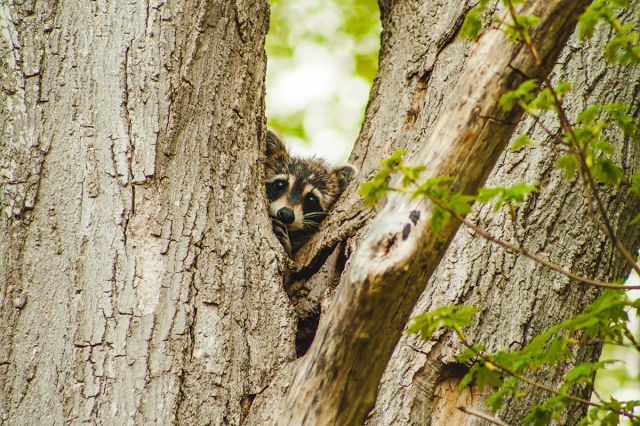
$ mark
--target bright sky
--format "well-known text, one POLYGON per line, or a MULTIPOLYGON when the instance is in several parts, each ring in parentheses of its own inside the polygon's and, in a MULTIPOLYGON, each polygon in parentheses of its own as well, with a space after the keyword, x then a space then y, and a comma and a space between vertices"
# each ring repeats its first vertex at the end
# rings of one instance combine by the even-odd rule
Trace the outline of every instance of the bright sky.
POLYGON ((346 162, 360 128, 363 107, 367 101, 369 93, 368 83, 363 79, 353 75, 353 61, 350 56, 332 54, 327 48, 317 44, 305 43, 297 47, 292 61, 269 60, 267 79, 270 83, 266 98, 267 115, 287 115, 305 111, 304 125, 306 132, 310 137, 309 143, 289 137, 285 140, 293 153, 301 155, 317 155, 335 163, 346 162))
MULTIPOLYGON (((344 29, 349 16, 340 0, 310 0, 302 2, 272 2, 272 32, 267 39, 267 52, 270 52, 269 43, 274 47, 285 45, 294 50, 291 58, 286 54, 275 54, 268 57, 266 82, 267 86, 266 111, 267 117, 282 120, 293 120, 288 124, 294 127, 302 123, 307 141, 285 134, 285 142, 293 153, 306 156, 317 155, 335 164, 346 162, 360 130, 364 109, 370 92, 370 83, 357 75, 355 54, 374 56, 379 44, 379 28, 370 33, 364 32, 357 38, 344 29), (289 25, 284 31, 281 25, 289 25)), ((365 23, 378 16, 376 1, 370 1, 370 17, 361 17, 364 29, 369 28, 365 23)), ((357 6, 362 8, 364 3, 360 2, 357 6)))

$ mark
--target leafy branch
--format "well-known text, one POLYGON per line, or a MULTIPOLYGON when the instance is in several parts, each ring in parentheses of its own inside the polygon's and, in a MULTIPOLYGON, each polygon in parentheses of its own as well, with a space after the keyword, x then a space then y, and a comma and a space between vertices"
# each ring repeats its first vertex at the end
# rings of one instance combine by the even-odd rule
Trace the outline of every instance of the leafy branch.
MULTIPOLYGON (((604 130, 613 123, 619 127, 625 136, 632 136, 638 133, 639 121, 624 112, 627 106, 616 104, 593 106, 578 115, 578 127, 572 125, 563 102, 564 95, 570 91, 572 85, 563 81, 554 86, 543 68, 538 52, 529 35, 529 30, 538 20, 535 16, 518 15, 515 6, 524 0, 503 0, 513 22, 498 20, 505 28, 505 33, 513 40, 522 41, 529 50, 543 79, 544 89, 536 96, 539 83, 536 79, 527 80, 517 89, 504 95, 500 101, 502 107, 508 111, 518 106, 533 117, 537 124, 541 125, 539 113, 554 108, 564 134, 560 137, 542 126, 546 133, 560 146, 568 150, 559 160, 559 166, 571 177, 577 172, 583 184, 590 217, 612 242, 616 249, 639 275, 640 269, 635 258, 616 237, 596 182, 617 186, 624 181, 624 172, 603 154, 611 154, 614 148, 602 135, 604 130), (596 121, 603 113, 607 115, 604 120, 596 121)), ((580 32, 583 37, 591 37, 597 24, 602 20, 616 30, 616 36, 606 44, 605 57, 609 60, 617 59, 620 64, 640 62, 640 34, 632 30, 633 24, 621 25, 613 9, 629 7, 629 0, 595 0, 580 17, 580 32)), ((481 15, 488 5, 489 1, 481 1, 466 17, 461 34, 477 39, 482 28, 481 15)), ((526 135, 517 138, 512 149, 517 150, 532 143, 526 135)), ((631 178, 629 191, 640 194, 639 177, 638 173, 631 178)), ((640 223, 640 213, 630 223, 635 224, 640 223)))
MULTIPOLYGON (((526 100, 533 94, 534 88, 531 80, 525 82, 516 91, 508 93, 501 98, 501 105, 509 111, 516 103, 523 107, 525 111, 555 109, 565 136, 560 140, 561 144, 569 148, 569 153, 562 156, 560 165, 567 169, 576 168, 583 185, 590 217, 612 242, 616 249, 635 270, 640 274, 640 266, 616 236, 595 180, 608 185, 616 185, 622 182, 625 176, 623 170, 610 160, 601 154, 613 152, 613 146, 600 135, 607 122, 593 123, 599 110, 612 110, 611 106, 592 107, 577 118, 584 123, 583 127, 577 129, 570 121, 562 100, 563 96, 570 90, 570 84, 563 82, 554 86, 542 66, 539 55, 528 34, 530 28, 537 20, 518 15, 514 6, 515 1, 505 0, 513 23, 505 23, 507 33, 514 39, 522 40, 534 58, 538 73, 543 76, 545 88, 540 95, 527 104, 526 100), (572 166, 572 161, 578 164, 572 166)), ((593 3, 582 16, 581 22, 595 15, 610 22, 618 22, 607 2, 618 3, 619 8, 629 2, 621 1, 601 0, 596 8, 593 3)), ((638 121, 618 109, 618 114, 613 117, 618 119, 620 128, 627 137, 638 132, 638 121)), ((593 33, 593 27, 586 34, 593 33)), ((633 220, 640 220, 640 215, 633 220)), ((636 61, 640 61, 640 55, 636 61)))
MULTIPOLYGON (((521 182, 510 187, 482 188, 475 196, 451 191, 456 179, 449 177, 433 177, 421 181, 422 166, 407 166, 402 160, 403 151, 398 151, 380 163, 380 170, 372 180, 362 185, 360 191, 370 206, 390 191, 406 193, 414 197, 425 197, 432 203, 431 228, 436 234, 449 220, 456 220, 490 242, 530 259, 575 281, 605 289, 604 293, 581 314, 548 329, 519 351, 487 354, 481 344, 474 344, 463 334, 463 328, 471 326, 478 309, 461 305, 447 306, 416 316, 407 332, 418 333, 426 339, 442 326, 455 332, 465 348, 457 360, 470 366, 469 372, 460 382, 461 387, 474 383, 481 388, 488 385, 497 389, 485 402, 495 412, 508 398, 519 398, 527 394, 523 386, 537 388, 553 394, 544 403, 534 407, 522 422, 542 425, 557 419, 570 403, 575 402, 593 407, 582 423, 617 424, 620 415, 640 424, 640 418, 633 411, 640 401, 618 401, 612 397, 606 401, 596 394, 597 402, 590 401, 572 394, 570 390, 593 385, 594 374, 613 361, 586 362, 576 365, 565 377, 560 390, 528 378, 528 374, 571 361, 572 347, 578 345, 610 344, 629 347, 640 353, 640 346, 627 326, 628 309, 640 309, 640 301, 631 302, 624 292, 640 286, 624 286, 621 282, 609 283, 577 275, 527 250, 515 232, 515 244, 496 237, 465 218, 474 203, 495 202, 495 210, 505 207, 513 217, 517 208, 529 195, 538 191, 538 184, 521 182), (396 172, 402 176, 397 183, 389 184, 396 172)), ((558 154, 557 164, 569 180, 577 176, 585 197, 588 216, 627 263, 640 275, 640 269, 637 260, 615 235, 610 217, 601 194, 602 186, 623 187, 630 193, 640 196, 640 173, 627 177, 622 168, 609 158, 616 150, 605 135, 611 129, 620 131, 625 137, 636 138, 640 131, 640 121, 626 113, 629 105, 617 104, 595 105, 587 108, 571 120, 564 104, 564 98, 573 88, 569 82, 553 83, 545 71, 529 32, 539 19, 534 16, 518 15, 515 5, 527 2, 523 0, 501 0, 508 12, 509 21, 494 18, 511 40, 522 43, 533 57, 542 80, 530 79, 501 98, 500 105, 507 111, 519 106, 547 134, 549 142, 537 143, 525 135, 518 136, 511 147, 512 152, 538 145, 553 148, 558 154), (551 112, 558 118, 560 132, 555 132, 542 121, 542 115, 551 112)), ((591 37, 600 21, 612 28, 613 35, 605 47, 605 60, 623 65, 640 63, 639 33, 633 30, 633 24, 622 24, 616 14, 615 9, 630 7, 628 0, 595 0, 580 17, 580 32, 582 37, 591 37)), ((467 15, 462 30, 463 35, 477 39, 485 25, 481 20, 490 0, 481 0, 467 15)), ((496 424, 504 424, 501 420, 461 407, 464 411, 496 424)), ((640 213, 630 221, 630 225, 640 224, 640 213)))
POLYGON ((626 308, 639 306, 640 302, 631 302, 621 290, 609 290, 598 298, 581 314, 550 328, 536 337, 521 350, 512 352, 500 351, 494 354, 486 354, 483 344, 473 344, 462 330, 474 324, 473 317, 479 310, 474 307, 462 305, 444 306, 415 317, 406 332, 420 334, 421 338, 428 339, 442 327, 454 331, 466 349, 457 357, 457 361, 471 367, 460 383, 461 388, 473 383, 481 390, 488 385, 496 389, 485 401, 488 407, 495 413, 509 398, 520 398, 529 392, 521 386, 526 385, 553 394, 544 404, 537 406, 523 419, 523 423, 545 425, 554 419, 558 420, 568 401, 576 402, 590 406, 599 412, 614 413, 616 420, 620 415, 640 422, 640 418, 632 412, 636 402, 603 401, 593 402, 569 393, 573 389, 592 384, 595 371, 602 368, 612 361, 587 362, 578 364, 566 376, 561 389, 556 389, 526 377, 528 372, 534 373, 544 367, 548 368, 561 362, 567 362, 572 356, 571 345, 597 340, 608 342, 618 341, 628 333, 626 308))
POLYGON ((528 195, 537 191, 537 184, 517 183, 510 187, 481 188, 477 196, 460 193, 451 193, 450 186, 454 179, 450 177, 439 177, 427 179, 419 184, 419 178, 425 166, 410 167, 404 164, 402 157, 404 150, 398 150, 389 157, 381 161, 379 172, 369 181, 362 184, 359 191, 365 198, 365 203, 372 206, 379 199, 385 196, 389 192, 409 193, 412 197, 426 197, 432 202, 435 208, 431 217, 431 227, 435 233, 439 232, 446 223, 452 219, 457 220, 483 238, 504 248, 514 253, 522 255, 556 272, 576 281, 602 288, 623 289, 629 290, 640 289, 640 286, 623 286, 620 282, 614 283, 609 283, 575 274, 523 247, 521 243, 514 244, 493 235, 464 217, 470 212, 474 202, 485 204, 494 200, 496 211, 506 205, 513 213, 515 206, 524 201, 528 195), (397 172, 402 175, 401 186, 390 185, 388 182, 392 174, 397 172))
POLYGON ((633 30, 633 23, 622 25, 613 9, 619 8, 628 8, 630 5, 628 0, 595 0, 580 17, 580 34, 583 38, 592 36, 598 23, 603 22, 609 26, 615 31, 615 35, 607 43, 605 47, 605 57, 607 61, 612 62, 616 61, 621 64, 636 63, 640 62, 640 56, 639 33, 633 30))

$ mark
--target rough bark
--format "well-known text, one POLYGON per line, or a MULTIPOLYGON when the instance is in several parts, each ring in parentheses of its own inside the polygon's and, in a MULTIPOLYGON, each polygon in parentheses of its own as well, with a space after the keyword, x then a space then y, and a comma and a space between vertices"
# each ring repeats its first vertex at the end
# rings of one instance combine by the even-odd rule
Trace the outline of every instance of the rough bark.
MULTIPOLYGON (((287 397, 284 415, 286 424, 361 424, 374 403, 379 380, 412 310, 457 228, 457 223, 451 222, 436 236, 429 225, 433 206, 421 199, 411 200, 402 194, 393 194, 375 218, 349 263, 327 314, 320 322, 314 342, 297 370, 287 397)), ((408 155, 409 160, 426 166, 426 174, 432 176, 455 176, 454 189, 472 193, 482 184, 498 156, 504 149, 517 123, 519 112, 503 112, 498 103, 501 95, 518 86, 526 77, 541 77, 526 46, 511 42, 500 30, 489 29, 480 39, 460 74, 459 84, 454 87, 429 135, 420 137, 422 143, 408 155)), ((544 69, 549 71, 587 2, 565 1, 530 2, 519 13, 536 15, 542 19, 531 35, 538 48, 544 69)), ((412 123, 406 122, 407 132, 414 133, 412 123)))
MULTIPOLYGON (((414 310, 415 314, 448 304, 469 304, 482 308, 478 325, 467 332, 470 339, 485 345, 489 351, 518 349, 548 327, 577 313, 599 293, 598 289, 575 282, 527 259, 506 252, 467 229, 460 229, 414 310)), ((546 149, 502 154, 486 186, 508 185, 516 181, 541 182, 540 192, 519 211, 514 222, 509 215, 493 213, 492 206, 476 208, 472 215, 476 223, 499 237, 513 241, 515 232, 528 249, 534 250, 569 271, 607 281, 624 277, 630 269, 588 217, 581 185, 577 180, 567 181, 562 172, 556 169, 557 155, 546 149)), ((425 342, 414 336, 402 336, 382 378, 375 407, 366 422, 371 425, 412 424, 418 425, 487 424, 478 419, 461 413, 456 407, 467 406, 486 413, 482 396, 475 387, 459 392, 458 383, 465 370, 454 362, 462 347, 454 336, 445 334, 425 342)), ((618 68, 604 62, 602 55, 604 44, 611 36, 610 31, 599 31, 590 43, 573 36, 553 70, 554 80, 573 82, 574 90, 565 100, 572 116, 587 105, 619 102, 630 104, 628 113, 640 117, 639 87, 626 82, 640 80, 640 69, 633 67, 618 68)), ((628 195, 625 187, 605 193, 606 203, 618 235, 629 248, 640 246, 640 235, 627 223, 640 208, 639 199, 628 195)), ((613 132, 610 138, 620 152, 615 159, 629 175, 640 170, 640 144, 613 132)), ((510 424, 519 424, 526 410, 549 394, 533 393, 530 397, 511 402, 497 415, 510 424)), ((549 141, 548 136, 530 120, 524 120, 514 134, 527 133, 534 141, 549 141)), ((599 348, 584 347, 575 352, 575 362, 598 359, 599 348)), ((583 405, 570 408, 562 424, 577 424, 587 408, 583 405)), ((574 364, 559 367, 555 374, 540 375, 552 387, 574 364)), ((546 124, 554 133, 558 128, 556 120, 546 119, 546 124)), ((578 389, 579 395, 589 400, 591 389, 578 389)), ((633 19, 634 13, 629 11, 625 19, 633 19)))
POLYGON ((281 255, 263 207, 261 154, 265 129, 263 114, 265 56, 263 46, 268 23, 268 2, 113 2, 41 1, 0 3, 1 113, 2 227, 0 277, 0 422, 14 424, 56 424, 90 422, 102 424, 185 423, 240 424, 254 396, 266 386, 277 367, 294 356, 295 319, 281 284, 281 255))
MULTIPOLYGON (((318 315, 318 301, 325 299, 345 267, 349 269, 332 310, 355 300, 346 293, 357 289, 356 277, 370 267, 361 257, 368 248, 389 249, 392 256, 374 267, 391 266, 419 246, 429 211, 427 206, 409 207, 397 199, 375 214, 362 206, 353 183, 318 235, 299 256, 290 286, 283 287, 284 255, 270 228, 262 192, 264 41, 268 14, 266 2, 225 1, 134 3, 54 1, 0 3, 0 161, 2 206, 0 260, 0 423, 19 424, 97 423, 102 424, 274 424, 282 422, 285 394, 301 391, 290 383, 300 365, 326 356, 325 366, 340 368, 322 343, 339 344, 326 336, 348 326, 357 333, 337 350, 363 349, 347 373, 366 377, 364 390, 355 381, 335 389, 350 397, 362 391, 362 401, 346 399, 345 415, 362 421, 373 401, 378 379, 414 302, 382 312, 359 310, 365 324, 329 312, 311 355, 293 362, 296 316, 284 290, 303 296, 293 301, 299 315, 318 315), (422 211, 407 240, 387 238, 404 230, 414 208, 422 211), (369 220, 377 213, 379 225, 387 214, 398 218, 381 234, 369 220), (378 339, 383 342, 374 358, 367 358, 378 339)), ((410 160, 427 161, 425 141, 451 136, 438 120, 447 117, 452 100, 467 98, 450 94, 458 81, 473 81, 462 74, 471 46, 455 37, 470 2, 428 1, 381 1, 384 30, 380 67, 363 130, 351 160, 361 168, 360 182, 370 176, 380 159, 405 146, 410 160)), ((420 279, 398 270, 398 281, 380 291, 404 292, 414 299, 427 286, 419 310, 457 301, 484 306, 482 321, 471 334, 491 348, 518 347, 551 322, 579 310, 595 293, 552 275, 461 232, 432 281, 423 279, 419 255, 409 267, 420 279), (512 300, 522 300, 527 309, 514 309, 512 300)), ((480 408, 482 397, 473 389, 458 394, 455 390, 460 371, 451 362, 460 345, 445 334, 428 343, 402 339, 385 374, 368 424, 456 424, 452 400, 480 408), (418 355, 408 346, 420 347, 427 355, 418 355)), ((540 195, 532 199, 513 226, 532 222, 531 240, 552 258, 577 271, 597 271, 604 279, 622 270, 619 260, 586 223, 579 190, 552 174, 540 195), (558 192, 568 207, 554 204, 558 192), (542 205, 540 217, 529 212, 542 205)), ((580 83, 576 106, 605 93, 615 99, 629 99, 637 115, 638 86, 627 85, 629 69, 617 75, 588 57, 577 43, 568 48, 556 73, 572 70, 580 83)), ((538 163, 524 162, 520 155, 503 157, 493 182, 546 175, 554 160, 541 151, 538 163)), ((606 198, 626 242, 637 243, 636 233, 623 233, 630 210, 638 207, 614 192, 606 198)), ((515 123, 492 123, 474 134, 481 140, 489 130, 504 145, 515 123)), ((511 223, 480 210, 478 222, 509 235, 511 223)), ((638 165, 638 144, 622 140, 624 166, 631 170, 638 165)), ((478 125, 499 113, 476 113, 478 125)), ((500 416, 516 423, 521 408, 500 416)), ((473 170, 480 181, 488 167, 473 170)), ((554 8, 557 2, 537 2, 554 8)))
MULTIPOLYGON (((361 168, 360 182, 371 176, 381 158, 404 146, 410 158, 418 158, 425 140, 432 134, 458 81, 473 46, 456 36, 469 3, 432 1, 428 2, 381 2, 383 17, 383 36, 379 70, 362 130, 350 160, 361 168)), ((502 251, 464 229, 459 232, 432 279, 426 284, 426 288, 414 313, 451 303, 465 303, 483 307, 479 325, 469 333, 491 349, 516 349, 550 325, 580 311, 599 291, 570 281, 527 260, 502 251)), ((490 206, 473 214, 479 224, 506 238, 512 237, 514 230, 535 250, 575 272, 611 279, 625 274, 627 267, 587 220, 580 186, 574 181, 567 183, 555 169, 555 157, 547 150, 501 155, 488 185, 508 184, 523 180, 540 180, 542 192, 531 199, 514 222, 492 213, 490 206)), ((454 361, 461 348, 459 342, 447 335, 440 335, 428 342, 403 336, 381 380, 375 406, 366 424, 473 424, 484 423, 457 410, 462 404, 486 412, 482 404, 484 397, 474 388, 458 392, 457 385, 464 371, 454 361)), ((368 233, 371 211, 363 207, 353 185, 325 223, 325 231, 315 237, 297 258, 295 290, 307 298, 297 305, 299 314, 318 313, 318 294, 329 290, 344 267, 353 268, 352 254, 368 233), (337 244, 340 255, 326 256, 337 244), (346 247, 338 245, 347 237, 346 247)), ((610 32, 598 32, 591 44, 572 38, 552 72, 556 79, 573 81, 575 93, 568 100, 572 113, 593 102, 630 102, 630 113, 638 117, 637 85, 629 85, 627 81, 638 81, 637 71, 628 68, 619 70, 602 62, 601 52, 610 32)), ((283 408, 285 395, 292 391, 290 375, 305 359, 287 367, 271 387, 255 400, 248 424, 279 424, 282 409, 290 417, 299 414, 283 408)), ((628 228, 628 218, 640 208, 637 198, 630 197, 623 190, 605 194, 619 235, 629 247, 638 247, 638 234, 628 228)), ((622 154, 616 159, 630 175, 638 170, 639 144, 611 135, 622 154)), ((542 396, 536 393, 528 400, 513 401, 501 417, 517 425, 527 408, 542 396)), ((358 313, 367 320, 379 324, 374 333, 394 333, 382 315, 363 310, 358 313)), ((354 325, 350 320, 335 317, 325 322, 326 328, 340 330, 354 325)), ((351 368, 361 375, 371 374, 371 363, 358 356, 351 368)), ((530 122, 523 122, 514 133, 529 132, 534 140, 543 141, 545 136, 538 128, 534 133, 530 122)), ((576 353, 576 360, 598 357, 598 350, 584 348, 576 353)), ((577 422, 585 407, 572 407, 566 423, 577 422)), ((338 343, 329 340, 326 346, 319 346, 316 355, 329 365, 325 348, 338 343)), ((327 406, 312 400, 316 397, 315 388, 304 402, 323 411, 327 406)), ((346 384, 334 381, 335 393, 345 392, 346 384)), ((566 369, 562 369, 547 382, 554 386, 566 369)), ((377 259, 363 265, 364 274, 379 263, 377 259)), ((345 353, 353 349, 351 339, 341 347, 345 353)), ((348 393, 342 407, 356 404, 348 393)), ((406 216, 397 229, 401 231, 408 221, 406 216)), ((402 287, 405 281, 395 281, 391 286, 402 287)), ((390 312, 388 299, 380 298, 390 312)))

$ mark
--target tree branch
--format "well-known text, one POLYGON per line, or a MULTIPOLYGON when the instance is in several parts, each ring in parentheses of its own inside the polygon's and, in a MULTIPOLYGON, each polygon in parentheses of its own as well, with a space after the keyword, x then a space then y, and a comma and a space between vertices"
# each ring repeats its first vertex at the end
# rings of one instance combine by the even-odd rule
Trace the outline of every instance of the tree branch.
POLYGON ((510 425, 495 417, 479 411, 472 409, 468 407, 460 406, 458 409, 464 413, 487 421, 493 424, 500 426, 508 426, 510 425))
MULTIPOLYGON (((434 207, 425 200, 412 200, 402 194, 391 194, 349 263, 332 304, 319 326, 315 339, 294 378, 285 403, 283 424, 361 424, 374 403, 379 380, 416 302, 447 248, 459 225, 452 221, 435 237, 429 223, 434 207)), ((482 184, 508 142, 523 111, 515 109, 506 113, 499 105, 500 96, 522 83, 525 75, 536 75, 536 66, 525 46, 510 42, 501 31, 490 29, 481 38, 460 77, 460 83, 449 98, 429 137, 415 149, 411 161, 427 164, 427 173, 433 176, 455 176, 454 189, 473 194, 482 184)), ((526 13, 540 16, 534 37, 542 62, 551 67, 575 26, 578 14, 584 10, 588 0, 535 0, 524 7, 526 13)))

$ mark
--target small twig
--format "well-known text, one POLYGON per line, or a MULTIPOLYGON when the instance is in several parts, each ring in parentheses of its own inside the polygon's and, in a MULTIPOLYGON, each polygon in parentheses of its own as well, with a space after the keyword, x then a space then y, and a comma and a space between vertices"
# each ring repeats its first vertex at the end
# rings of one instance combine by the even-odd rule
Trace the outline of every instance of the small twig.
MULTIPOLYGON (((579 344, 594 345, 608 345, 633 349, 640 352, 640 346, 636 343, 629 343, 609 341, 608 340, 592 338, 588 340, 580 342, 579 344)), ((629 337, 625 331, 625 337, 629 337)), ((628 328, 626 331, 628 332, 628 328)))
MULTIPOLYGON (((606 16, 605 18, 611 25, 615 29, 617 34, 620 35, 624 34, 624 30, 622 25, 618 19, 610 16, 606 16)), ((625 46, 628 51, 634 56, 635 56, 636 60, 640 61, 640 53, 634 49, 635 46, 627 39, 625 39, 625 46)))
POLYGON ((594 388, 592 391, 595 396, 596 396, 600 403, 605 403, 604 399, 601 396, 598 391, 594 388))
MULTIPOLYGON (((542 129, 547 136, 555 141, 557 145, 563 146, 567 148, 572 148, 571 144, 568 143, 562 140, 561 138, 542 122, 540 115, 534 113, 530 110, 526 109, 526 112, 534 119, 534 123, 542 129)), ((563 152, 569 152, 568 150, 563 152)))
POLYGON ((555 264, 544 259, 537 255, 530 252, 524 248, 507 242, 492 235, 449 209, 445 206, 435 200, 431 200, 435 204, 447 211, 468 228, 479 234, 483 238, 504 248, 522 255, 554 271, 571 279, 587 284, 603 288, 630 290, 635 289, 640 289, 640 285, 634 286, 624 286, 603 282, 604 281, 590 279, 570 272, 555 264))
MULTIPOLYGON (((448 206, 437 199, 426 194, 425 196, 434 204, 446 211, 468 228, 477 233, 485 239, 513 252, 520 254, 554 271, 571 279, 587 284, 603 288, 629 290, 640 289, 640 285, 633 286, 629 286, 607 283, 599 280, 595 280, 575 274, 564 269, 558 265, 548 261, 537 255, 532 253, 521 246, 515 245, 496 237, 469 221, 452 210, 448 206)), ((413 190, 407 188, 397 187, 389 187, 389 190, 401 193, 414 194, 413 190)))
MULTIPOLYGON (((517 373, 516 372, 497 363, 488 356, 481 353, 474 348, 463 336, 458 333, 462 343, 474 352, 478 358, 482 359, 486 363, 491 364, 504 373, 530 385, 536 388, 546 391, 555 395, 561 395, 575 402, 578 402, 593 407, 601 407, 601 404, 596 403, 579 397, 577 396, 564 393, 517 373)), ((640 419, 639 417, 631 413, 609 409, 609 411, 615 412, 620 415, 633 419, 640 419)))
POLYGON ((631 345, 630 346, 634 348, 638 351, 640 351, 640 345, 639 343, 631 331, 627 328, 626 327, 625 333, 625 337, 627 337, 631 343, 631 345))
POLYGON ((580 160, 580 164, 581 176, 587 197, 589 207, 591 207, 591 202, 595 201, 595 204, 602 219, 602 222, 593 214, 592 218, 600 228, 612 242, 615 248, 638 274, 640 274, 640 266, 637 261, 616 236, 594 180, 587 165, 585 153, 580 144, 575 130, 568 117, 562 101, 553 86, 548 73, 546 73, 543 67, 537 50, 531 41, 524 29, 518 24, 516 11, 511 2, 509 2, 509 12, 511 17, 514 22, 513 28, 517 30, 529 50, 535 61, 539 74, 543 76, 543 80, 552 95, 561 126, 569 136, 580 160))
POLYGON ((592 194, 599 212, 603 220, 601 224, 600 220, 596 222, 610 239, 617 250, 631 266, 636 273, 640 274, 640 266, 637 261, 618 239, 615 234, 603 203, 593 177, 586 164, 586 158, 584 158, 584 153, 580 150, 580 156, 583 168, 585 168, 584 172, 591 188, 592 194))
MULTIPOLYGON (((456 331, 463 345, 470 349, 474 352, 476 357, 480 359, 485 363, 491 364, 504 373, 536 388, 546 391, 555 395, 561 395, 575 402, 578 402, 593 407, 600 407, 602 405, 576 396, 564 393, 531 379, 516 372, 497 363, 488 356, 475 349, 465 337, 456 328, 456 331)), ((640 418, 632 413, 622 411, 608 410, 615 412, 620 415, 633 419, 640 419, 640 418)))
POLYGON ((466 414, 485 420, 493 424, 500 426, 508 426, 510 425, 495 417, 485 413, 464 406, 460 406, 456 408, 466 414))

